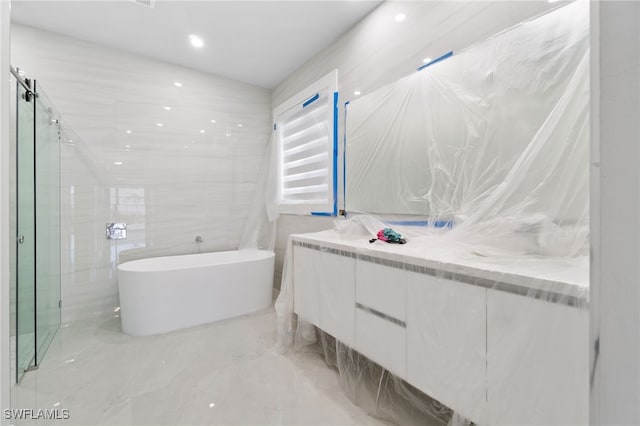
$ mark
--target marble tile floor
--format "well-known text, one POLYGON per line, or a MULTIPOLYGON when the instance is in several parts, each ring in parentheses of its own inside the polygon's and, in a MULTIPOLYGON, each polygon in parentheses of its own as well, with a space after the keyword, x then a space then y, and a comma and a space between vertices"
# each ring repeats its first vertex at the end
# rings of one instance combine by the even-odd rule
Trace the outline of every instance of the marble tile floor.
MULTIPOLYGON (((271 308, 259 313, 158 336, 133 337, 122 334, 118 315, 104 319, 64 324, 51 346, 39 370, 28 373, 12 391, 12 408, 69 409, 69 420, 36 421, 38 425, 348 425, 387 425, 352 404, 339 387, 337 372, 327 366, 320 356, 310 353, 278 353, 276 346, 276 313, 271 308)), ((17 425, 33 423, 29 422, 13 422, 17 425)))

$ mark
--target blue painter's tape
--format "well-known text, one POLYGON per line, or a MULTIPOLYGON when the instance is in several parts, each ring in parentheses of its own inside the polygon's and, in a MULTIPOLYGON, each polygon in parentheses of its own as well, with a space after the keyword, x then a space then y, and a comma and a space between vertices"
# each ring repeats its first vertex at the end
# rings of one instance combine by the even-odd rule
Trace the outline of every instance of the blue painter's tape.
POLYGON ((437 221, 435 221, 431 222, 431 225, 436 228, 453 228, 454 223, 452 222, 454 221, 439 220, 437 221))
POLYGON ((434 221, 420 220, 414 221, 386 221, 384 222, 390 225, 415 226, 422 226, 426 227, 431 226, 437 228, 453 228, 453 221, 447 220, 438 220, 434 221))
POLYGON ((333 216, 335 215, 331 212, 311 212, 311 215, 314 216, 333 216))
POLYGON ((334 94, 334 118, 333 141, 333 185, 333 197, 334 201, 333 206, 333 215, 337 217, 338 211, 338 175, 337 171, 338 163, 338 105, 339 95, 337 91, 334 94))
POLYGON ((307 107, 309 105, 319 99, 320 96, 317 92, 316 94, 304 102, 302 105, 303 108, 307 107))
POLYGON ((343 196, 344 208, 346 211, 346 154, 347 156, 346 150, 347 136, 346 138, 347 126, 347 112, 348 108, 346 107, 350 104, 350 100, 344 103, 344 126, 343 149, 343 196))
POLYGON ((445 54, 417 68, 417 71, 420 71, 432 65, 442 61, 452 56, 453 56, 453 51, 450 51, 445 54))
POLYGON ((428 226, 428 221, 423 220, 421 221, 385 221, 386 224, 393 225, 415 226, 428 226))

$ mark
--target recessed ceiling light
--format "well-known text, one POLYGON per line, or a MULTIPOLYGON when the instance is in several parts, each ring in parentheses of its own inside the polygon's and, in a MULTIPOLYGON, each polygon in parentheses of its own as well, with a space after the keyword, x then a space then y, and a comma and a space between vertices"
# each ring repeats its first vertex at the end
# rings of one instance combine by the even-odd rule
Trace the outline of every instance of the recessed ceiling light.
POLYGON ((204 43, 201 37, 197 36, 198 35, 191 34, 190 36, 189 34, 189 39, 192 46, 196 48, 200 48, 204 46, 204 43))
POLYGON ((125 148, 130 148, 130 145, 126 145, 125 148))
POLYGON ((185 145, 184 148, 187 149, 190 147, 187 145, 185 145))
POLYGON ((120 165, 124 164, 120 161, 116 161, 118 162, 115 162, 112 164, 116 165, 120 165))
POLYGON ((71 139, 69 139, 69 143, 73 143, 73 140, 71 139))
POLYGON ((133 132, 130 130, 126 130, 127 135, 128 134, 131 134, 133 132))
POLYGON ((203 134, 205 133, 205 130, 200 130, 200 133, 203 134))
POLYGON ((164 106, 164 110, 168 110, 167 111, 171 110, 171 107, 169 106, 164 106))
POLYGON ((554 3, 560 0, 547 0, 549 4, 550 3, 554 3))
POLYGON ((156 126, 161 127, 163 127, 163 123, 157 123, 156 126))
POLYGON ((423 59, 423 63, 426 64, 432 61, 432 58, 428 57, 427 57, 423 59))
POLYGON ((237 127, 243 127, 243 124, 237 124, 237 127))
POLYGON ((174 85, 177 87, 182 87, 182 84, 179 82, 174 82, 174 85))
POLYGON ((406 16, 404 13, 397 13, 399 14, 395 15, 395 18, 394 18, 396 22, 401 22, 405 20, 406 16))
POLYGON ((354 93, 355 96, 358 96, 362 93, 358 90, 355 90, 354 93))
POLYGON ((216 120, 212 119, 211 122, 212 123, 216 123, 216 120))

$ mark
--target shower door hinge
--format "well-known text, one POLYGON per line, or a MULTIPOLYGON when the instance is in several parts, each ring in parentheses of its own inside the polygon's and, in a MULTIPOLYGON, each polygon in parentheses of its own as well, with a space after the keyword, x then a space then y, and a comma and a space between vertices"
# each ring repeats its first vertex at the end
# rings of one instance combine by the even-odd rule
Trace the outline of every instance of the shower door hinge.
POLYGON ((20 235, 17 240, 19 244, 23 244, 25 239, 24 235, 20 235))
POLYGON ((27 102, 31 102, 34 96, 34 92, 32 90, 33 88, 31 79, 25 78, 24 81, 25 85, 29 88, 22 94, 22 98, 27 102))
POLYGON ((60 299, 59 301, 59 305, 58 303, 59 308, 60 310, 62 306, 62 302, 60 299))

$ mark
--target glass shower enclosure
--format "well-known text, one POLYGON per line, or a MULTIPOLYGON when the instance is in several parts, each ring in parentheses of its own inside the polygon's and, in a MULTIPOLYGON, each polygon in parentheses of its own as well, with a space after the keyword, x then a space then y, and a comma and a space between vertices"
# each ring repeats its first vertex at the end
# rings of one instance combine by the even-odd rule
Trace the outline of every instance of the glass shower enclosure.
POLYGON ((60 127, 59 120, 50 101, 35 81, 25 78, 19 71, 12 69, 12 126, 11 151, 12 159, 11 223, 16 239, 11 251, 11 284, 12 354, 15 358, 15 382, 19 382, 25 372, 38 368, 60 325, 61 317, 60 230, 60 127))

